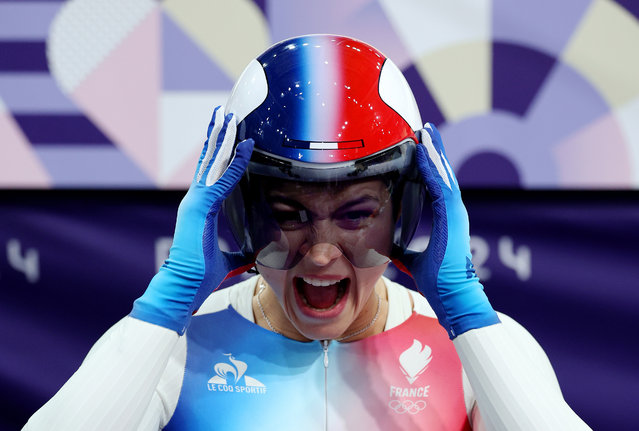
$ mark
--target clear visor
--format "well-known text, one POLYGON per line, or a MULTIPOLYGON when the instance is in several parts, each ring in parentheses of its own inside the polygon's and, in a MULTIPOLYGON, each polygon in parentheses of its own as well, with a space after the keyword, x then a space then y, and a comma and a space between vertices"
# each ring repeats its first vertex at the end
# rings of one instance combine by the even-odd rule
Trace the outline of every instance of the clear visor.
POLYGON ((381 153, 353 163, 311 164, 281 160, 255 149, 248 168, 239 185, 224 203, 224 210, 235 237, 243 252, 252 255, 258 264, 275 269, 289 269, 297 265, 304 258, 334 259, 343 256, 356 268, 369 268, 388 263, 395 254, 404 250, 411 239, 420 217, 424 192, 414 164, 414 144, 412 140, 406 140, 381 153))
POLYGON ((319 261, 330 260, 344 256, 356 267, 365 268, 381 265, 390 261, 397 216, 393 203, 393 188, 391 183, 378 178, 336 183, 304 183, 263 178, 252 187, 254 227, 250 235, 257 264, 276 269, 288 269, 294 267, 306 256, 319 261))

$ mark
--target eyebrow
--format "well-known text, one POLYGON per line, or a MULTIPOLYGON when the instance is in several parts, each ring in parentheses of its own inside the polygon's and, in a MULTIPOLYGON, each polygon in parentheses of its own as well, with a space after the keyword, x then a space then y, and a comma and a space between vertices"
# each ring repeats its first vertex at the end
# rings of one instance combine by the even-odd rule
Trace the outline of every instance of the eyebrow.
POLYGON ((359 204, 364 203, 370 202, 379 203, 380 201, 379 199, 373 196, 366 195, 359 198, 349 201, 348 201, 341 205, 336 209, 336 212, 348 207, 359 205, 359 204))

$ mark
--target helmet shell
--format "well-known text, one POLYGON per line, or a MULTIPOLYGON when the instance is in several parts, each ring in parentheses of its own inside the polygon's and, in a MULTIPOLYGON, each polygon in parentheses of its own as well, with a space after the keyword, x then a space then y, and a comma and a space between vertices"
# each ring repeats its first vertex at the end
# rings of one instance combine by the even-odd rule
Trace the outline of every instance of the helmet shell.
POLYGON ((389 174, 398 179, 395 189, 396 207, 402 210, 395 232, 394 245, 403 250, 411 239, 419 220, 423 195, 413 162, 415 146, 418 142, 415 131, 422 129, 422 121, 412 92, 404 76, 394 63, 375 48, 361 41, 342 36, 319 34, 296 37, 278 43, 250 62, 236 83, 226 106, 226 112, 235 114, 238 122, 237 141, 251 138, 256 142, 246 174, 224 203, 224 208, 231 230, 242 250, 247 253, 257 253, 265 247, 260 239, 261 221, 265 211, 254 209, 256 199, 251 196, 252 184, 259 184, 261 175, 303 182, 339 182, 389 174))
POLYGON ((252 138, 255 142, 255 151, 265 153, 277 158, 304 164, 330 164, 352 162, 371 156, 408 139, 418 143, 414 131, 421 128, 421 121, 415 100, 405 79, 397 67, 379 51, 366 43, 348 37, 331 35, 308 35, 285 40, 271 47, 250 64, 235 85, 226 110, 238 116, 238 140, 252 138))

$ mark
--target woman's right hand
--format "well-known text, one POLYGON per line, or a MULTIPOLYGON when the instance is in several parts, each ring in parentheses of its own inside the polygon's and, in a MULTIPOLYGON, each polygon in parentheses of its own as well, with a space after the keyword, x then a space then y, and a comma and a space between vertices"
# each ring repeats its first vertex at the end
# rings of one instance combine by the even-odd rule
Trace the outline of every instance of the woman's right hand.
POLYGON ((129 316, 174 330, 181 335, 186 330, 192 314, 208 296, 231 273, 239 272, 253 263, 239 253, 226 253, 219 249, 217 237, 218 216, 222 203, 237 184, 248 166, 254 143, 251 138, 236 144, 236 117, 231 113, 225 116, 223 107, 218 106, 215 110, 207 131, 207 138, 199 160, 194 178, 186 195, 179 206, 174 238, 169 257, 152 280, 144 294, 136 300, 129 316))

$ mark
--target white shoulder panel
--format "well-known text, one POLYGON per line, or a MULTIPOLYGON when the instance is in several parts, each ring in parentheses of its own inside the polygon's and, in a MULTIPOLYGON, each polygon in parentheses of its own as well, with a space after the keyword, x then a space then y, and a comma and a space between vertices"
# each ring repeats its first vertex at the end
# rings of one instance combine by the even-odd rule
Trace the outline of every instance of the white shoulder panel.
POLYGON ((564 400, 551 367, 542 349, 530 334, 509 318, 501 315, 502 323, 468 331, 456 337, 453 341, 476 398, 482 420, 489 430, 519 430, 526 431, 549 430, 569 430, 573 431, 592 430, 572 410, 564 400))
POLYGON ((231 306, 241 315, 250 321, 254 322, 252 307, 252 300, 258 279, 258 276, 252 276, 224 289, 214 291, 203 303, 197 312, 198 315, 213 313, 223 310, 231 306))
POLYGON ((421 129, 423 125, 416 101, 408 83, 400 70, 391 60, 387 58, 382 67, 379 83, 379 91, 381 99, 403 117, 414 131, 421 129))

